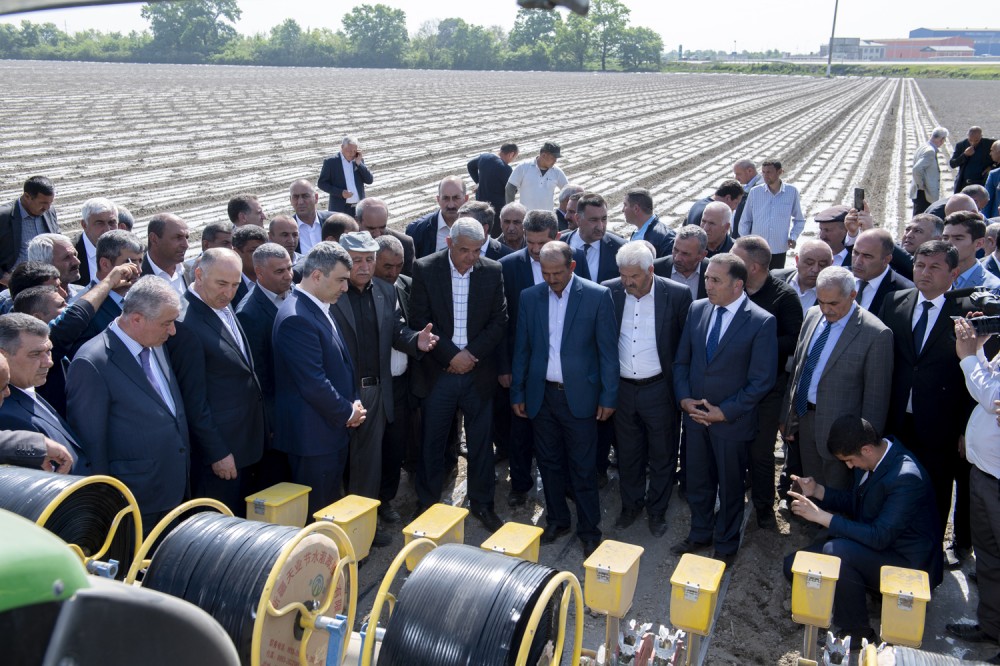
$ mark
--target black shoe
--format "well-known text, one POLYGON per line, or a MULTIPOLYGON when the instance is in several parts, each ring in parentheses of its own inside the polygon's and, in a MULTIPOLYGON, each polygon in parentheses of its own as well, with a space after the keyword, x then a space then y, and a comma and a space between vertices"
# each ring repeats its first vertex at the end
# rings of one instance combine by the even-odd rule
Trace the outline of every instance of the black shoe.
POLYGON ((601 489, 605 488, 608 485, 609 479, 606 469, 603 473, 598 472, 598 488, 601 489))
POLYGON ((508 496, 507 501, 507 505, 510 507, 518 507, 526 505, 527 499, 526 493, 521 492, 511 491, 508 496))
POLYGON ((945 625, 945 632, 951 636, 967 642, 995 642, 997 638, 988 635, 982 629, 979 624, 965 623, 949 623, 945 625))
POLYGON ((498 516, 492 508, 483 508, 485 509, 471 510, 470 512, 472 516, 479 520, 484 527, 488 531, 492 533, 497 531, 504 525, 504 521, 498 516))
POLYGON ((713 559, 720 561, 724 563, 727 569, 731 568, 735 562, 736 557, 736 553, 728 553, 724 554, 717 551, 713 552, 712 560, 713 559))
POLYGON ((1000 664, 1000 653, 999 653, 995 656, 985 661, 985 663, 990 664, 1000 664))
POLYGON ((584 558, 589 558, 598 547, 600 542, 596 540, 583 540, 582 543, 584 558))
POLYGON ((380 526, 377 526, 371 546, 376 548, 385 547, 391 544, 392 540, 391 534, 380 526))
POLYGON ((395 524, 401 520, 401 516, 399 512, 387 502, 379 506, 378 511, 377 511, 379 519, 388 524, 395 524))
POLYGON ((650 532, 653 536, 659 538, 665 535, 667 531, 667 527, 664 514, 651 514, 648 518, 648 524, 650 532))
POLYGON ((544 529, 539 541, 543 544, 550 544, 554 542, 559 538, 569 533, 570 528, 566 526, 560 526, 552 524, 548 524, 544 529))
POLYGON ((494 454, 494 462, 498 463, 509 458, 509 450, 505 447, 496 446, 494 454))
POLYGON ((639 515, 641 510, 629 508, 622 508, 621 513, 614 525, 615 529, 625 529, 632 525, 639 515))
POLYGON ((676 555, 680 555, 706 549, 711 544, 708 542, 693 542, 686 538, 682 541, 675 544, 670 548, 670 552, 676 555))
POLYGON ((772 530, 777 528, 777 523, 774 514, 769 510, 765 510, 756 512, 756 519, 758 528, 766 530, 772 530))

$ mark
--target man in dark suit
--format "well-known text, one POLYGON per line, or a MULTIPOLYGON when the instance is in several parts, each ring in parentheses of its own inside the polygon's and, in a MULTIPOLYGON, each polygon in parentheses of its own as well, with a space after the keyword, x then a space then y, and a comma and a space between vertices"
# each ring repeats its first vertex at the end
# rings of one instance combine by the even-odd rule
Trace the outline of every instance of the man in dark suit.
POLYGON ((705 281, 705 271, 708 265, 707 254, 707 234, 701 227, 693 225, 685 225, 677 231, 671 255, 654 260, 654 274, 676 282, 688 288, 693 299, 706 298, 705 281))
POLYGON ((616 432, 622 509, 615 528, 628 528, 645 507, 651 533, 658 538, 666 533, 665 515, 673 487, 679 440, 679 423, 677 411, 667 407, 675 404, 672 364, 692 299, 690 291, 683 286, 653 274, 654 255, 643 242, 633 241, 624 245, 616 257, 621 277, 604 283, 611 291, 619 333, 618 343, 620 367, 619 399, 614 422, 616 432))
POLYGON ((499 225, 502 233, 497 237, 498 241, 513 252, 523 249, 525 245, 523 225, 527 212, 523 205, 517 202, 511 202, 503 207, 499 214, 499 225))
MULTIPOLYGON (((516 159, 519 153, 517 145, 512 142, 506 142, 501 145, 499 153, 483 153, 468 162, 467 169, 470 176, 477 185, 475 196, 477 201, 489 203, 498 214, 506 203, 506 185, 512 171, 510 163, 516 159)), ((491 236, 495 237, 499 235, 500 231, 498 227, 491 236)))
POLYGON ((624 244, 624 240, 617 236, 606 232, 607 228, 608 211, 606 201, 599 194, 587 193, 580 197, 577 203, 577 229, 564 234, 561 239, 574 250, 574 259, 578 265, 576 271, 580 276, 599 283, 618 276, 615 256, 619 248, 624 244))
POLYGON ((762 175, 758 173, 757 169, 753 161, 748 159, 741 159, 736 162, 733 167, 734 176, 743 189, 744 195, 740 200, 738 205, 734 212, 732 224, 734 232, 733 233, 734 238, 739 236, 738 231, 740 222, 749 191, 762 182, 762 175))
MULTIPOLYGON (((844 414, 830 426, 829 448, 838 460, 853 470, 853 484, 848 490, 825 487, 814 479, 794 477, 802 492, 793 492, 792 513, 827 529, 827 538, 804 549, 840 558, 840 576, 835 589, 833 619, 843 634, 852 636, 852 645, 862 639, 877 643, 875 632, 867 621, 866 592, 879 593, 882 566, 892 566, 922 570, 928 574, 932 588, 941 582, 942 574, 940 537, 933 522, 926 519, 934 510, 931 487, 924 469, 902 444, 879 438, 874 427, 864 419, 854 414, 844 414)), ((785 558, 784 573, 790 579, 794 553, 785 558)))
POLYGON ((582 186, 570 183, 568 184, 559 191, 558 201, 558 205, 555 211, 557 218, 558 228, 560 232, 568 230, 572 230, 576 228, 576 206, 580 196, 586 191, 582 186))
POLYGON ((253 262, 253 255, 256 249, 268 241, 268 236, 264 229, 255 225, 248 225, 235 229, 232 238, 232 248, 237 254, 241 260, 241 278, 232 302, 237 305, 241 302, 255 285, 256 275, 255 266, 253 262))
POLYGON ((319 195, 312 183, 306 179, 299 179, 292 183, 289 190, 291 205, 295 212, 293 219, 298 226, 299 232, 299 246, 297 252, 306 256, 313 246, 323 241, 322 231, 324 223, 334 212, 317 210, 319 195))
POLYGON ((153 275, 164 279, 181 297, 188 287, 183 265, 184 257, 189 246, 189 232, 187 224, 183 219, 173 214, 165 213, 155 215, 149 222, 147 228, 147 252, 142 261, 141 275, 153 275))
POLYGON ((553 241, 544 246, 540 254, 542 273, 546 283, 528 288, 521 294, 512 372, 511 401, 514 412, 523 418, 531 418, 535 437, 535 452, 544 487, 548 523, 541 537, 542 543, 551 543, 570 530, 570 513, 566 502, 567 478, 577 509, 577 533, 581 540, 585 558, 594 551, 601 539, 596 452, 598 441, 597 422, 609 419, 615 411, 619 384, 618 344, 614 316, 614 307, 609 289, 574 275, 573 252, 566 243, 553 241))
POLYGON ((190 457, 187 418, 183 400, 163 344, 174 332, 174 322, 180 314, 179 296, 165 280, 154 276, 144 276, 131 287, 124 301, 122 315, 104 332, 83 346, 70 365, 67 377, 68 419, 91 463, 92 473, 113 475, 127 485, 141 507, 143 525, 153 526, 188 496, 188 477, 190 457))
POLYGON ((414 241, 415 257, 419 259, 446 248, 450 229, 459 216, 458 209, 468 201, 468 196, 465 182, 459 176, 447 176, 439 184, 436 199, 439 209, 420 218, 406 226, 406 234, 414 241))
POLYGON ((433 333, 439 336, 438 345, 415 366, 414 391, 423 401, 423 427, 422 454, 417 479, 418 508, 423 509, 439 501, 444 483, 444 456, 451 424, 457 410, 463 412, 468 452, 468 492, 472 513, 491 533, 503 524, 494 510, 494 459, 491 445, 492 401, 497 381, 496 356, 506 330, 507 318, 500 264, 481 257, 480 250, 485 239, 482 224, 470 218, 460 218, 449 228, 448 249, 418 260, 414 265, 410 320, 411 328, 420 330, 433 322, 433 333))
POLYGON ((105 198, 93 198, 88 200, 83 204, 80 223, 83 230, 75 245, 80 264, 80 276, 75 283, 82 286, 88 286, 96 277, 98 269, 96 254, 96 248, 99 237, 108 231, 118 229, 118 210, 114 203, 105 198))
MULTIPOLYGON (((1000 223, 994 222, 988 225, 986 238, 988 242, 992 234, 992 249, 986 248, 986 255, 980 262, 987 272, 1000 279, 1000 247, 997 243, 998 236, 1000 236, 1000 223)), ((997 146, 1000 150, 1000 142, 997 146)))
POLYGON ((927 471, 936 500, 939 540, 943 537, 951 510, 952 489, 958 460, 959 443, 974 405, 965 387, 965 379, 955 352, 955 338, 952 317, 963 316, 971 309, 946 295, 958 273, 958 254, 954 247, 942 241, 930 241, 919 248, 913 265, 917 288, 893 293, 886 298, 879 317, 894 333, 894 372, 886 433, 903 442, 927 471))
POLYGON ((267 216, 262 207, 257 197, 251 194, 238 194, 230 199, 227 204, 227 216, 234 227, 238 228, 242 226, 251 225, 263 227, 267 221, 267 216))
POLYGON ((369 197, 360 201, 356 208, 356 217, 359 227, 359 231, 368 231, 375 240, 384 234, 389 235, 397 239, 403 248, 403 256, 404 262, 402 270, 402 275, 412 276, 412 267, 415 256, 414 244, 413 239, 404 233, 388 227, 389 212, 387 205, 383 200, 375 197, 369 197))
POLYGON ((990 156, 990 150, 995 140, 983 137, 983 131, 980 127, 974 126, 968 130, 967 137, 956 144, 950 162, 950 166, 959 170, 954 182, 954 192, 959 193, 967 186, 971 184, 984 185, 992 163, 990 156))
POLYGON ((298 253, 299 241, 299 235, 298 226, 292 218, 286 215, 278 215, 271 219, 268 224, 267 235, 267 242, 275 243, 283 247, 294 265, 302 256, 298 253))
POLYGON ((249 344, 230 306, 241 280, 241 260, 233 250, 214 248, 204 251, 195 272, 195 281, 184 295, 189 305, 176 323, 176 333, 167 343, 171 364, 178 381, 185 404, 192 443, 192 491, 196 497, 210 497, 223 502, 238 516, 245 512, 245 497, 260 489, 247 468, 260 461, 267 436, 262 392, 254 370, 249 344))
POLYGON ((784 269, 772 269, 772 275, 789 285, 799 298, 803 315, 816 303, 816 281, 820 272, 833 263, 833 254, 828 244, 816 239, 805 239, 798 245, 795 257, 795 267, 784 269))
POLYGON ((729 206, 721 202, 712 202, 707 205, 702 213, 699 225, 707 234, 707 257, 710 258, 718 254, 730 252, 733 246, 733 238, 731 234, 731 224, 732 212, 729 206))
POLYGON ((477 220, 483 225, 486 239, 481 249, 481 255, 492 260, 497 261, 513 251, 493 237, 492 230, 497 226, 495 222, 496 214, 490 203, 475 201, 465 203, 458 211, 459 217, 469 217, 477 220))
POLYGON ((905 252, 912 258, 923 243, 933 240, 940 240, 943 229, 943 219, 931 214, 923 213, 914 216, 906 223, 900 245, 905 252))
POLYGON ((4 430, 25 430, 39 432, 62 445, 71 452, 73 460, 72 473, 83 476, 91 473, 90 464, 70 426, 44 398, 36 393, 35 388, 45 384, 49 369, 54 365, 50 353, 52 346, 47 325, 35 317, 20 313, 11 313, 0 317, 0 354, 5 360, 9 376, 9 396, 0 403, 0 427, 4 430))
MULTIPOLYGON (((74 463, 74 457, 66 447, 39 432, 31 430, 5 430, 0 430, 0 464, 12 465, 44 470, 68 475, 74 463)), ((4 357, 0 353, 0 408, 11 393, 9 385, 10 377, 10 369, 4 357)))
POLYGON ((703 213, 707 205, 713 202, 721 202, 726 204, 733 213, 731 220, 735 220, 737 210, 741 210, 744 197, 744 188, 737 180, 727 179, 722 182, 712 195, 696 201, 688 211, 685 224, 692 225, 700 225, 703 213))
POLYGON ((894 244, 891 234, 884 229, 879 228, 862 232, 853 246, 851 270, 855 277, 857 294, 856 299, 860 306, 877 316, 881 313, 883 303, 889 294, 913 287, 913 283, 895 272, 890 266, 894 244))
POLYGON ((636 231, 632 235, 630 240, 645 240, 654 246, 657 258, 669 256, 672 251, 675 236, 675 232, 667 227, 653 212, 653 200, 648 190, 636 187, 628 190, 624 198, 622 211, 626 221, 636 227, 636 231))
POLYGON ((43 233, 59 233, 59 228, 56 211, 51 207, 55 197, 55 189, 53 183, 45 176, 36 176, 28 179, 24 184, 22 196, 17 199, 0 206, 0 282, 7 284, 9 274, 17 263, 27 260, 27 246, 34 237, 43 233))
POLYGON ((732 565, 739 546, 748 450, 757 428, 757 406, 774 385, 778 350, 775 318, 750 301, 744 290, 747 278, 746 266, 737 256, 726 253, 711 258, 706 278, 707 299, 696 301, 689 311, 674 364, 674 380, 676 397, 684 414, 683 421, 687 436, 687 496, 691 511, 691 527, 688 536, 670 549, 675 554, 693 552, 714 542, 715 558, 732 565), (721 508, 716 516, 715 503, 717 495, 721 508))
POLYGON ((364 185, 373 183, 373 176, 364 162, 361 151, 356 140, 346 136, 342 141, 340 152, 336 155, 326 158, 323 163, 317 184, 318 188, 330 194, 328 211, 344 213, 354 218, 357 204, 365 198, 364 185))

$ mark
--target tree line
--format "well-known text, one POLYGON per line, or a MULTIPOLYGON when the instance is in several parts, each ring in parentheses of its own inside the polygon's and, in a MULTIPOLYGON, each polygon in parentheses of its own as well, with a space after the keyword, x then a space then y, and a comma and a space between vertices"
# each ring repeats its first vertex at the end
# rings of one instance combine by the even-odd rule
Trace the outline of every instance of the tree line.
POLYGON ((236 0, 191 0, 143 4, 140 14, 151 25, 147 31, 125 33, 90 30, 69 34, 51 23, 0 24, 0 58, 62 60, 259 65, 488 70, 492 69, 585 71, 590 70, 660 71, 663 41, 654 30, 629 24, 630 11, 620 0, 592 0, 589 16, 521 9, 509 33, 499 26, 484 27, 456 18, 425 22, 413 36, 407 33, 405 11, 380 4, 362 4, 343 16, 341 30, 304 27, 291 18, 272 28, 268 34, 240 35, 235 26, 242 13, 236 0))

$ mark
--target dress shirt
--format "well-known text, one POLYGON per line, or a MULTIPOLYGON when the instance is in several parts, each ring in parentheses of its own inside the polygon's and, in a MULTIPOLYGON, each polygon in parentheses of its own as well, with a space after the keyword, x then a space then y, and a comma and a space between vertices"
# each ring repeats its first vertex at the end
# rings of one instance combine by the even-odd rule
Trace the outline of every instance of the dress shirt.
POLYGON ((828 361, 847 324, 851 319, 858 305, 857 303, 853 303, 848 313, 835 323, 831 324, 824 318, 816 328, 807 350, 806 359, 813 346, 825 327, 830 326, 831 330, 816 367, 813 372, 807 394, 807 401, 813 404, 817 403, 817 393, 818 385, 828 361))
MULTIPOLYGON (((155 378, 159 386, 159 394, 163 398, 172 414, 176 416, 176 408, 166 374, 160 366, 158 355, 150 352, 150 364, 155 378)), ((142 363, 139 356, 145 347, 132 338, 120 328, 116 319, 109 326, 107 330, 113 332, 125 345, 142 371, 142 363)))
POLYGON ((583 240, 578 230, 570 239, 570 245, 573 250, 584 250, 590 275, 592 281, 597 282, 597 278, 599 273, 600 259, 600 248, 602 239, 591 243, 588 250, 584 247, 587 243, 583 240))
POLYGON ((862 477, 859 485, 864 484, 868 479, 870 474, 873 474, 881 463, 883 461, 893 445, 892 441, 887 439, 881 440, 887 444, 886 448, 875 467, 870 471, 865 472, 862 477))
POLYGON ((568 179, 560 168, 555 166, 548 169, 543 173, 534 159, 522 163, 516 166, 508 179, 508 183, 517 187, 520 201, 527 211, 536 210, 554 211, 554 190, 564 188, 568 183, 568 179))
POLYGON ((248 292, 252 290, 255 287, 256 283, 245 275, 246 274, 241 274, 242 280, 245 287, 247 288, 248 292))
POLYGON ((997 425, 993 411, 993 402, 1000 392, 1000 372, 998 368, 999 355, 989 362, 980 348, 975 356, 966 357, 959 362, 965 376, 967 389, 977 403, 969 419, 965 434, 967 460, 982 471, 996 478, 1000 478, 1000 429, 997 425))
POLYGON ((450 235, 450 228, 443 217, 443 213, 439 212, 437 219, 438 220, 435 244, 435 251, 439 251, 447 248, 447 240, 450 235))
POLYGON ((846 244, 845 247, 839 252, 833 256, 833 266, 843 266, 848 256, 851 251, 846 244))
POLYGON ((547 381, 563 383, 563 376, 561 362, 561 343, 563 335, 563 327, 572 285, 576 275, 572 275, 566 286, 563 290, 561 296, 557 296, 550 286, 548 290, 548 317, 549 349, 546 376, 547 381))
MULTIPOLYGON (((933 305, 927 311, 927 323, 923 338, 920 347, 917 351, 919 353, 935 325, 938 318, 942 311, 945 300, 944 293, 933 300, 926 299, 918 290, 918 300, 911 319, 911 331, 915 328, 924 310, 922 303, 929 302, 933 305)), ((906 410, 909 414, 913 412, 912 403, 912 387, 908 399, 906 410)))
MULTIPOLYGON (((353 161, 347 159, 342 152, 339 156, 343 170, 345 181, 345 189, 351 191, 351 197, 345 200, 345 203, 351 204, 355 204, 359 202, 357 187, 355 178, 353 161)), ((341 193, 332 193, 337 197, 341 193)))
POLYGON ((330 304, 325 303, 305 289, 302 289, 299 285, 296 289, 298 293, 307 297, 318 306, 330 325, 331 329, 335 336, 338 334, 336 325, 330 313, 330 304))
POLYGON ((21 263, 27 260, 27 248, 31 241, 37 236, 48 231, 45 225, 43 216, 34 216, 29 214, 21 204, 20 198, 18 199, 17 206, 20 211, 22 232, 21 239, 21 245, 19 249, 17 263, 21 263))
POLYGON ((648 294, 638 299, 633 296, 626 294, 618 345, 620 362, 620 377, 628 379, 646 379, 660 374, 662 371, 657 350, 656 339, 654 293, 655 289, 651 288, 648 294))
POLYGON ((680 284, 686 285, 690 291, 694 300, 698 299, 698 294, 700 275, 700 266, 693 271, 690 276, 685 276, 677 270, 675 263, 672 270, 670 279, 680 284))
MULTIPOLYGON (((871 305, 874 299, 876 293, 882 282, 885 278, 889 270, 888 265, 880 275, 869 281, 861 297, 860 305, 866 310, 870 310, 871 305)), ((860 294, 861 283, 861 279, 855 278, 856 289, 860 294)), ((872 313, 877 315, 879 313, 872 313)))
POLYGON ((637 230, 632 236, 630 240, 634 241, 639 240, 644 240, 644 235, 649 228, 654 217, 652 214, 637 230))
POLYGON ((296 214, 294 219, 298 226, 299 232, 299 246, 304 254, 308 254, 311 248, 322 241, 322 224, 317 213, 312 223, 307 223, 301 220, 296 214))
POLYGON ((953 285, 953 289, 959 289, 976 287, 982 285, 985 269, 977 260, 971 267, 959 275, 953 285))
POLYGON ((485 257, 488 249, 490 245, 491 236, 488 234, 486 234, 486 238, 481 246, 480 251, 480 256, 485 257))
POLYGON ((747 196, 747 200, 739 225, 739 232, 741 236, 753 234, 763 236, 770 246, 772 253, 785 253, 789 240, 797 240, 805 225, 805 219, 802 214, 799 193, 794 186, 781 182, 778 192, 773 194, 766 184, 751 189, 747 196))
POLYGON ((191 293, 200 300, 215 313, 225 328, 229 331, 245 360, 248 360, 248 355, 243 343, 243 340, 236 322, 236 318, 228 306, 221 309, 217 309, 206 303, 196 289, 192 289, 191 293))
POLYGON ((394 377, 402 376, 406 371, 408 367, 408 355, 395 349, 390 349, 390 365, 391 375, 394 377))
POLYGON ((543 282, 542 271, 540 262, 529 256, 529 259, 532 272, 533 280, 533 284, 539 284, 543 282))
POLYGON ((97 273, 99 269, 96 253, 96 246, 91 243, 85 232, 82 236, 88 263, 89 273, 86 277, 91 281, 97 280, 97 273))
MULTIPOLYGON (((721 327, 719 331, 719 341, 721 341, 733 320, 736 313, 742 308, 744 303, 748 298, 745 291, 738 299, 726 306, 722 306, 724 311, 721 327)), ((708 329, 706 332, 706 342, 711 335, 712 330, 715 325, 715 319, 720 315, 719 310, 719 306, 714 306, 710 319, 708 329)))
POLYGON ((182 297, 187 290, 187 286, 184 280, 184 267, 182 263, 175 266, 173 276, 169 275, 156 264, 147 253, 146 257, 148 260, 153 272, 153 274, 167 281, 177 294, 182 297))
POLYGON ((809 308, 816 304, 817 298, 815 288, 810 288, 803 291, 800 287, 797 271, 792 276, 792 277, 788 284, 793 288, 799 297, 803 312, 804 315, 809 308))
POLYGON ((290 292, 286 292, 282 294, 277 294, 266 289, 259 284, 257 284, 253 289, 260 289, 263 293, 276 307, 280 308, 281 305, 290 292))
POLYGON ((451 286, 453 306, 453 320, 454 326, 452 340, 453 344, 461 350, 468 345, 467 328, 468 304, 471 276, 474 267, 470 268, 468 272, 463 275, 456 269, 449 252, 448 257, 451 275, 451 286))
MULTIPOLYGON (((123 306, 124 297, 113 290, 109 292, 108 297, 120 308, 123 306)), ((93 288, 98 284, 99 280, 95 277, 87 286, 84 291, 81 292, 74 301, 79 300, 79 296, 93 288)))

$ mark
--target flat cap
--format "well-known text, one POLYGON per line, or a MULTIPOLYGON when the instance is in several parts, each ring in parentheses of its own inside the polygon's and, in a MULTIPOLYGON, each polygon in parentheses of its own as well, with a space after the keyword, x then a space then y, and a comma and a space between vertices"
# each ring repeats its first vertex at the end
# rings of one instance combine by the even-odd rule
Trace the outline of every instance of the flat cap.
POLYGON ((846 205, 836 205, 838 206, 833 206, 817 213, 814 217, 815 222, 819 223, 828 222, 843 222, 851 208, 846 205))
POLYGON ((378 244, 368 231, 360 231, 356 232, 351 232, 342 234, 339 242, 347 251, 362 252, 376 252, 380 249, 378 244))
POLYGON ((556 143, 552 141, 545 141, 542 146, 540 152, 548 153, 552 155, 557 158, 561 158, 561 150, 560 146, 556 143))

